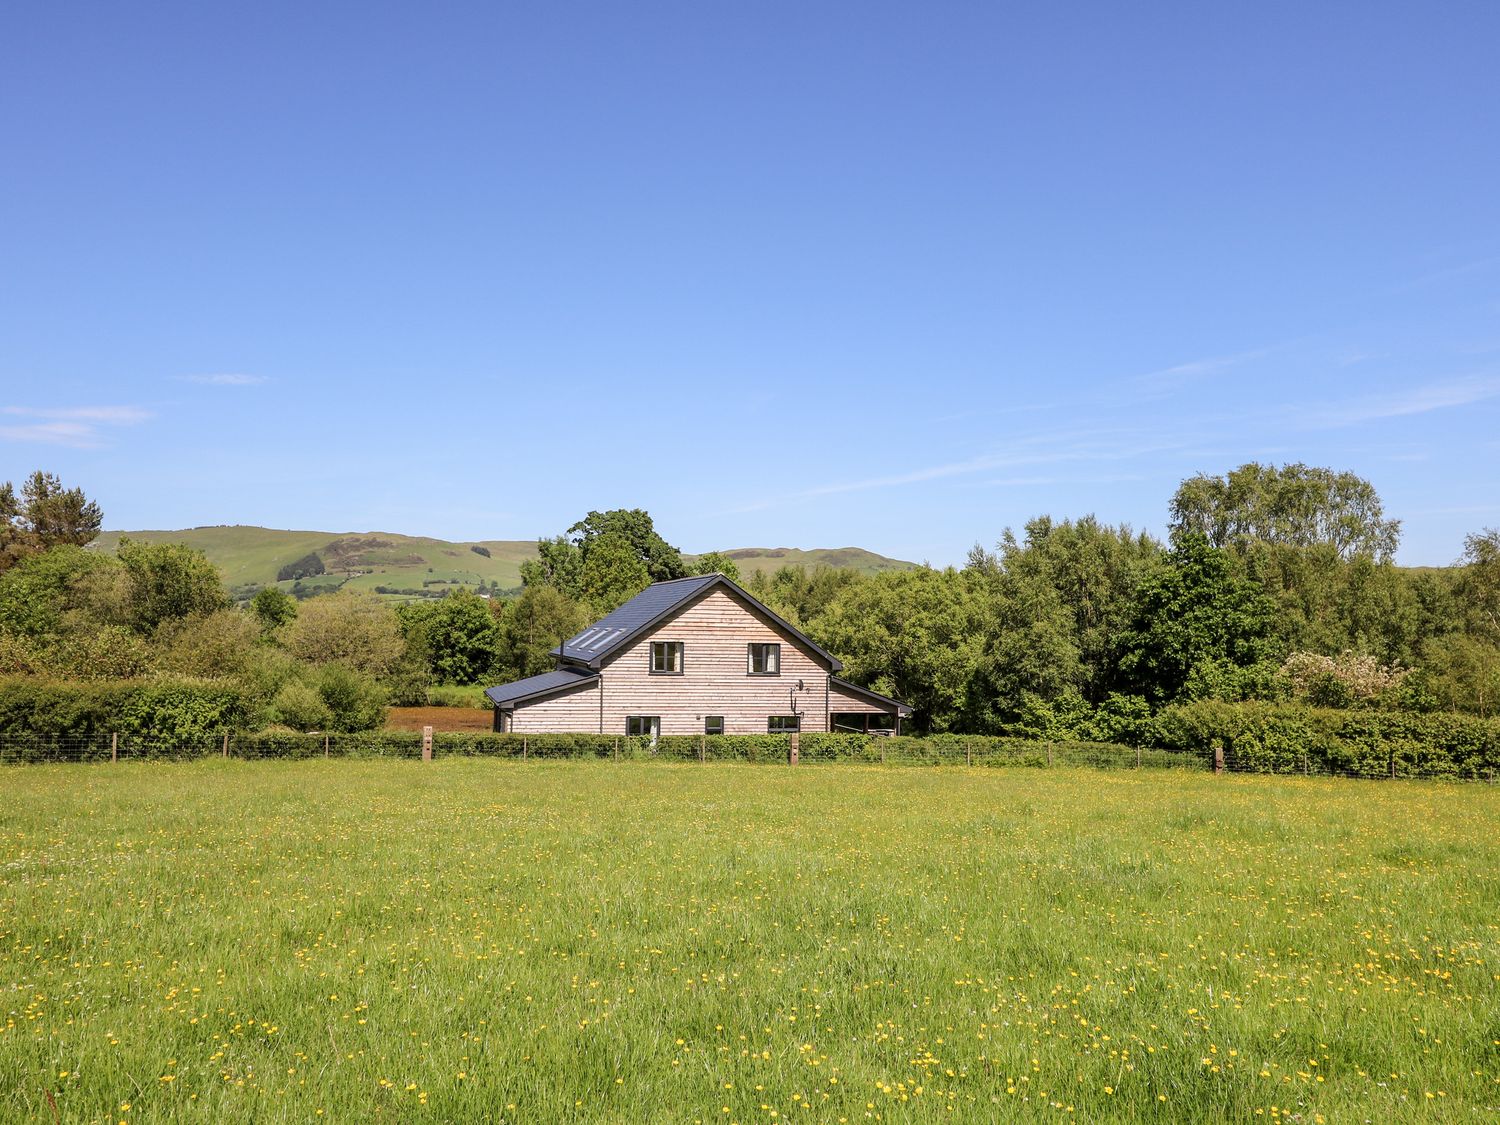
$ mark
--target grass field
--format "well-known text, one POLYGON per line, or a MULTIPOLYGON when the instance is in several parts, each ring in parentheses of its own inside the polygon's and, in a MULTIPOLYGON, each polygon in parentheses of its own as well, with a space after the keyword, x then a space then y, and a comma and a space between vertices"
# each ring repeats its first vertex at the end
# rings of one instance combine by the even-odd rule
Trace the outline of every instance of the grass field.
MULTIPOLYGON (((318 553, 329 570, 326 576, 305 580, 306 587, 329 586, 372 592, 383 588, 440 591, 447 587, 476 587, 481 580, 506 590, 520 585, 520 564, 536 557, 536 539, 460 542, 383 532, 347 533, 272 529, 254 526, 228 525, 175 530, 105 531, 92 546, 106 553, 115 552, 122 537, 148 542, 177 542, 202 551, 224 574, 227 586, 245 596, 261 585, 274 583, 280 568, 310 553, 318 553), (485 548, 486 556, 472 551, 475 546, 485 548)), ((785 565, 805 567, 848 567, 864 573, 910 568, 913 564, 891 559, 858 547, 828 549, 742 548, 725 552, 735 559, 743 577, 785 565)), ((411 600, 401 595, 389 595, 394 601, 411 600)))
POLYGON ((1497 1120, 1500 1098, 1500 788, 1129 772, 751 766, 452 759, 13 767, 0 775, 0 1121, 525 1121, 854 1122, 1059 1120, 1372 1122, 1497 1120))

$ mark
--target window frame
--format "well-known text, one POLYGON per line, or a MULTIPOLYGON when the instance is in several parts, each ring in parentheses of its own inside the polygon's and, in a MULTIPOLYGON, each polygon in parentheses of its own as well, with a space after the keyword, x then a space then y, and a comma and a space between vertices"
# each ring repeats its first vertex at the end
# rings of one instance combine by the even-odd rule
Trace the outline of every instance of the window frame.
POLYGON ((685 671, 685 645, 683 641, 652 641, 649 646, 648 657, 648 674, 655 676, 682 676, 685 671), (676 669, 658 669, 656 657, 659 646, 667 650, 674 646, 676 650, 676 669))
POLYGON ((800 733, 801 715, 770 715, 767 719, 767 734, 787 734, 800 733), (789 727, 772 725, 778 721, 791 720, 793 725, 789 727))
POLYGON ((708 715, 704 717, 704 734, 707 736, 722 736, 725 732, 725 717, 722 715, 708 715), (717 729, 712 729, 715 722, 717 725, 717 729))
POLYGON ((660 716, 652 715, 627 715, 626 720, 626 737, 640 737, 649 738, 653 746, 660 737, 660 716), (645 729, 632 732, 631 727, 633 723, 643 725, 645 729))
POLYGON ((779 676, 781 672, 781 642, 747 642, 747 676, 779 676), (762 649, 764 654, 774 650, 775 656, 775 670, 754 671, 754 654, 756 649, 762 649))

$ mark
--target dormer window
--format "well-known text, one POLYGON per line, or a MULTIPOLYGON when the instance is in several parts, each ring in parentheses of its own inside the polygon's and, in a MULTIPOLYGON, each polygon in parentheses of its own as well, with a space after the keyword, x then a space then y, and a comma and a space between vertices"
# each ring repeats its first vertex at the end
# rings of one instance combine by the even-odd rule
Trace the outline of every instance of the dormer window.
POLYGON ((748 648, 748 660, 747 671, 749 675, 780 675, 780 643, 749 643, 748 648))
POLYGON ((683 674, 684 643, 680 641, 661 641, 651 643, 651 657, 650 672, 654 675, 678 675, 683 674))

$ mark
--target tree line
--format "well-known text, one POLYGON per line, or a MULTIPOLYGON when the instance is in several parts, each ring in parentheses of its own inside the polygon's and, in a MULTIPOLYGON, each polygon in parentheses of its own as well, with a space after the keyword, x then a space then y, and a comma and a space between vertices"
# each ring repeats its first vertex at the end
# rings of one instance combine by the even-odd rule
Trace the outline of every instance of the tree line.
MULTIPOLYGON (((913 704, 917 731, 1109 739, 1165 708, 1195 701, 1296 703, 1319 707, 1492 715, 1500 698, 1500 529, 1475 532, 1452 568, 1406 569, 1392 563, 1401 532, 1367 480, 1329 469, 1254 464, 1185 480, 1171 499, 1167 540, 1095 519, 1038 517, 989 546, 976 545, 962 567, 921 567, 872 575, 837 569, 759 571, 745 583, 750 592, 844 661, 849 678, 913 704)), ((380 725, 387 703, 423 703, 434 686, 497 683, 551 670, 554 646, 653 582, 716 571, 738 578, 733 561, 716 553, 688 561, 641 509, 591 512, 560 535, 539 541, 537 558, 524 564, 519 596, 487 599, 460 590, 426 603, 395 606, 371 594, 339 592, 300 603, 273 585, 234 605, 218 572, 201 553, 184 546, 123 541, 113 557, 87 548, 102 522, 96 503, 39 472, 17 489, 0 487, 0 676, 69 683, 136 680, 234 683, 251 725, 350 731, 380 725)))

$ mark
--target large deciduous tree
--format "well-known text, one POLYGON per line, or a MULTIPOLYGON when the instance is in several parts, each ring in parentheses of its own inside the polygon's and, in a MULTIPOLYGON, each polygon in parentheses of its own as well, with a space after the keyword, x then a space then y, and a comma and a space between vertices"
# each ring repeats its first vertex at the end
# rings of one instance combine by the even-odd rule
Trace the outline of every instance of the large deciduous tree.
POLYGON ((1242 547, 1255 541, 1297 547, 1330 546, 1343 560, 1364 554, 1382 562, 1392 558, 1400 540, 1400 521, 1385 518, 1382 503, 1372 483, 1354 474, 1297 463, 1279 466, 1249 462, 1222 476, 1198 475, 1182 482, 1171 502, 1172 535, 1199 534, 1213 547, 1242 547))
POLYGON ((979 607, 967 576, 952 569, 940 571, 926 567, 880 574, 845 587, 811 627, 811 635, 846 662, 846 675, 852 680, 913 705, 915 727, 922 731, 942 731, 957 728, 968 707, 968 690, 981 641, 979 607))
POLYGON ((594 511, 568 529, 563 535, 538 541, 538 558, 522 564, 521 575, 525 586, 546 585, 554 587, 573 600, 588 604, 595 612, 607 612, 650 583, 688 576, 687 568, 678 549, 665 541, 655 530, 651 516, 641 509, 621 509, 602 512, 594 511))
POLYGON ((121 539, 118 550, 118 558, 126 573, 129 622, 140 632, 149 634, 167 620, 212 613, 227 606, 228 600, 220 572, 201 551, 177 543, 150 543, 121 539))
POLYGON ((404 643, 394 611, 374 595, 345 591, 312 599, 300 605, 298 614, 286 629, 285 637, 288 650, 299 659, 314 664, 337 664, 377 677, 391 669, 403 653, 404 643))
POLYGON ((412 625, 420 630, 422 647, 437 683, 465 685, 478 683, 493 670, 499 658, 501 633, 500 624, 486 599, 466 590, 457 590, 448 594, 436 603, 415 607, 410 615, 412 625))
POLYGON ((1255 584, 1239 575, 1226 553, 1195 532, 1180 532, 1163 570, 1143 582, 1136 599, 1133 621, 1122 639, 1121 674, 1138 692, 1160 702, 1178 697, 1194 673, 1205 666, 1247 668, 1272 656, 1275 607, 1255 584))

